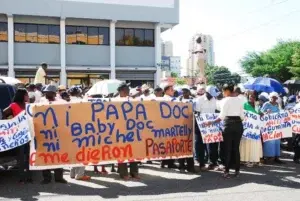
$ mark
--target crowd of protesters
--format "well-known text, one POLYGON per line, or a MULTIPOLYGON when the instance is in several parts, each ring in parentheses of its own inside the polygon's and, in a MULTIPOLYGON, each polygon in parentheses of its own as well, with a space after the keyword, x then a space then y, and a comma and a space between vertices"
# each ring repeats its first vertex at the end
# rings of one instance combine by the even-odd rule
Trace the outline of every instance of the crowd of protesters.
MULTIPOLYGON (((250 140, 242 138, 243 128, 242 121, 244 117, 244 110, 252 112, 261 115, 278 112, 282 109, 288 109, 297 105, 297 96, 281 97, 275 91, 269 94, 265 93, 258 93, 254 91, 244 91, 240 88, 232 85, 224 85, 221 93, 217 87, 198 85, 190 88, 186 87, 179 90, 175 90, 173 85, 166 83, 154 89, 151 88, 145 84, 139 88, 130 89, 129 85, 125 83, 119 86, 116 93, 108 96, 96 95, 88 98, 84 93, 88 90, 78 86, 73 86, 69 88, 64 86, 46 85, 42 83, 36 83, 34 84, 28 84, 23 88, 17 89, 14 99, 11 105, 3 111, 3 118, 6 119, 17 115, 24 110, 26 103, 45 103, 68 102, 76 102, 91 98, 111 98, 111 101, 125 101, 133 99, 146 100, 154 100, 159 98, 168 101, 174 101, 189 102, 193 103, 195 115, 202 113, 219 113, 218 118, 205 124, 209 125, 222 120, 224 121, 223 142, 204 144, 200 131, 197 124, 195 124, 194 139, 194 156, 190 158, 177 159, 177 163, 174 159, 165 160, 161 161, 161 168, 179 169, 181 173, 189 172, 196 173, 199 171, 216 170, 224 171, 223 177, 230 178, 229 169, 233 168, 235 172, 234 176, 239 176, 241 163, 250 167, 257 166, 263 163, 283 163, 280 159, 281 149, 280 144, 280 140, 275 140, 266 142, 250 140)), ((127 180, 131 177, 135 179, 140 179, 139 172, 139 168, 140 162, 118 163, 116 171, 115 164, 111 164, 111 172, 118 172, 122 179, 127 180)), ((31 175, 29 169, 29 146, 28 144, 20 148, 19 164, 20 180, 21 183, 32 182, 31 175)), ((77 180, 89 181, 91 177, 86 175, 84 166, 80 167, 73 167, 70 171, 70 177, 77 180)), ((295 154, 294 157, 294 162, 299 164, 300 152, 299 144, 300 140, 299 135, 296 135, 293 142, 295 154)), ((54 176, 55 182, 64 183, 68 183, 63 177, 63 169, 54 169, 54 176)), ((48 184, 52 181, 51 170, 43 170, 43 184, 48 184)), ((100 172, 97 166, 94 166, 94 173, 103 175, 108 174, 105 166, 101 166, 100 172)), ((46 76, 42 71, 41 75, 44 80, 46 76)), ((149 161, 146 163, 153 163, 149 161)))

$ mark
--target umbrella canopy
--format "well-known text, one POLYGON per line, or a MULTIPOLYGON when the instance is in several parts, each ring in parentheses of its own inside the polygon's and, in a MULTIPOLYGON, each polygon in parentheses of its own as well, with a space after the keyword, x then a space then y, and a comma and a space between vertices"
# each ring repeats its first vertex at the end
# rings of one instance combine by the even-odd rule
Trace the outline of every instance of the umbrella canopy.
POLYGON ((285 94, 285 91, 281 83, 274 79, 265 77, 259 77, 245 83, 244 85, 245 89, 253 90, 257 91, 271 93, 269 92, 274 92, 281 93, 285 94))
POLYGON ((14 85, 23 83, 21 81, 15 78, 11 77, 0 76, 0 81, 2 81, 6 83, 7 84, 14 85))
POLYGON ((123 83, 122 81, 118 80, 103 80, 105 81, 100 81, 94 84, 90 90, 87 93, 88 96, 97 95, 102 95, 106 96, 112 93, 116 93, 117 91, 117 89, 121 83, 123 83))
POLYGON ((299 85, 300 84, 300 80, 287 80, 285 83, 284 81, 284 85, 299 85))

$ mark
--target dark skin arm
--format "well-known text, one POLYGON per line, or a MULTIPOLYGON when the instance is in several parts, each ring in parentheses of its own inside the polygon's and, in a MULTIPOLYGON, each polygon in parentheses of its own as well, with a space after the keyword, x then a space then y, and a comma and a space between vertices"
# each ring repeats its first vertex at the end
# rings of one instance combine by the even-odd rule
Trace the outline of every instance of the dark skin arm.
POLYGON ((7 118, 13 115, 12 111, 10 107, 8 107, 4 109, 3 112, 3 119, 9 119, 7 118))

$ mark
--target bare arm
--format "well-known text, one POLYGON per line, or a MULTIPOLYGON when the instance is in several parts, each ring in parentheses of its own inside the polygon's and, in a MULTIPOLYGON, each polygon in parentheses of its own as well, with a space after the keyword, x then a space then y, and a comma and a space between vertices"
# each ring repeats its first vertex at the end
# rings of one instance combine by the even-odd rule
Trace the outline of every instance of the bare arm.
POLYGON ((13 115, 12 111, 10 107, 8 107, 4 109, 3 112, 3 119, 7 119, 9 117, 13 115))

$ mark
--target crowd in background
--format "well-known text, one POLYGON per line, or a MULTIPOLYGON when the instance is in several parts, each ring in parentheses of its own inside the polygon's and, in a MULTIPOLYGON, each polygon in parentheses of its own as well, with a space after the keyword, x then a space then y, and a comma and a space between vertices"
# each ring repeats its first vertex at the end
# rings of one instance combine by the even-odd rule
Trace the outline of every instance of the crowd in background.
MULTIPOLYGON (((17 89, 13 102, 10 106, 3 111, 3 119, 16 116, 25 109, 25 103, 47 103, 76 102, 91 98, 109 98, 113 101, 119 101, 135 99, 138 100, 154 100, 159 98, 168 101, 173 101, 192 102, 193 104, 195 115, 202 113, 220 113, 220 117, 212 122, 207 122, 208 125, 221 120, 225 120, 225 129, 223 133, 224 142, 204 144, 200 131, 197 124, 195 124, 194 141, 194 157, 179 159, 177 164, 174 159, 161 161, 161 168, 176 168, 182 173, 188 172, 195 173, 199 170, 194 167, 199 165, 201 171, 212 170, 224 170, 224 178, 229 178, 229 168, 235 168, 235 176, 239 176, 240 164, 244 164, 250 167, 257 166, 263 163, 283 163, 280 159, 280 140, 274 140, 266 142, 250 140, 242 137, 243 128, 241 122, 242 122, 244 110, 252 112, 261 115, 278 112, 282 109, 288 109, 294 107, 297 103, 298 97, 294 96, 281 96, 275 92, 269 94, 265 93, 258 93, 254 91, 244 91, 240 88, 229 85, 225 85, 222 90, 223 94, 216 86, 208 86, 198 85, 191 87, 185 87, 178 90, 175 90, 173 85, 165 83, 160 86, 153 89, 145 85, 132 89, 124 82, 118 87, 117 92, 104 96, 100 94, 89 97, 85 93, 89 90, 76 85, 66 89, 66 86, 44 85, 40 83, 34 84, 27 84, 22 88, 17 89)), ((20 183, 32 182, 31 175, 29 169, 29 145, 27 144, 21 148, 19 160, 20 174, 20 183)), ((131 177, 135 179, 140 179, 138 171, 139 167, 139 162, 130 162, 117 165, 117 171, 122 179, 127 180, 131 177)), ((85 166, 71 168, 70 177, 79 180, 89 181, 90 177, 85 174, 85 166)), ((294 162, 299 163, 300 153, 299 145, 300 141, 298 135, 293 140, 295 153, 294 158, 294 162)), ((63 169, 54 169, 55 181, 61 183, 68 183, 63 177, 63 169)), ((46 184, 51 182, 51 170, 43 170, 43 179, 42 183, 46 184)), ((104 165, 99 172, 98 166, 93 166, 95 174, 108 174, 104 165)), ((111 172, 117 172, 113 163, 111 172)))

